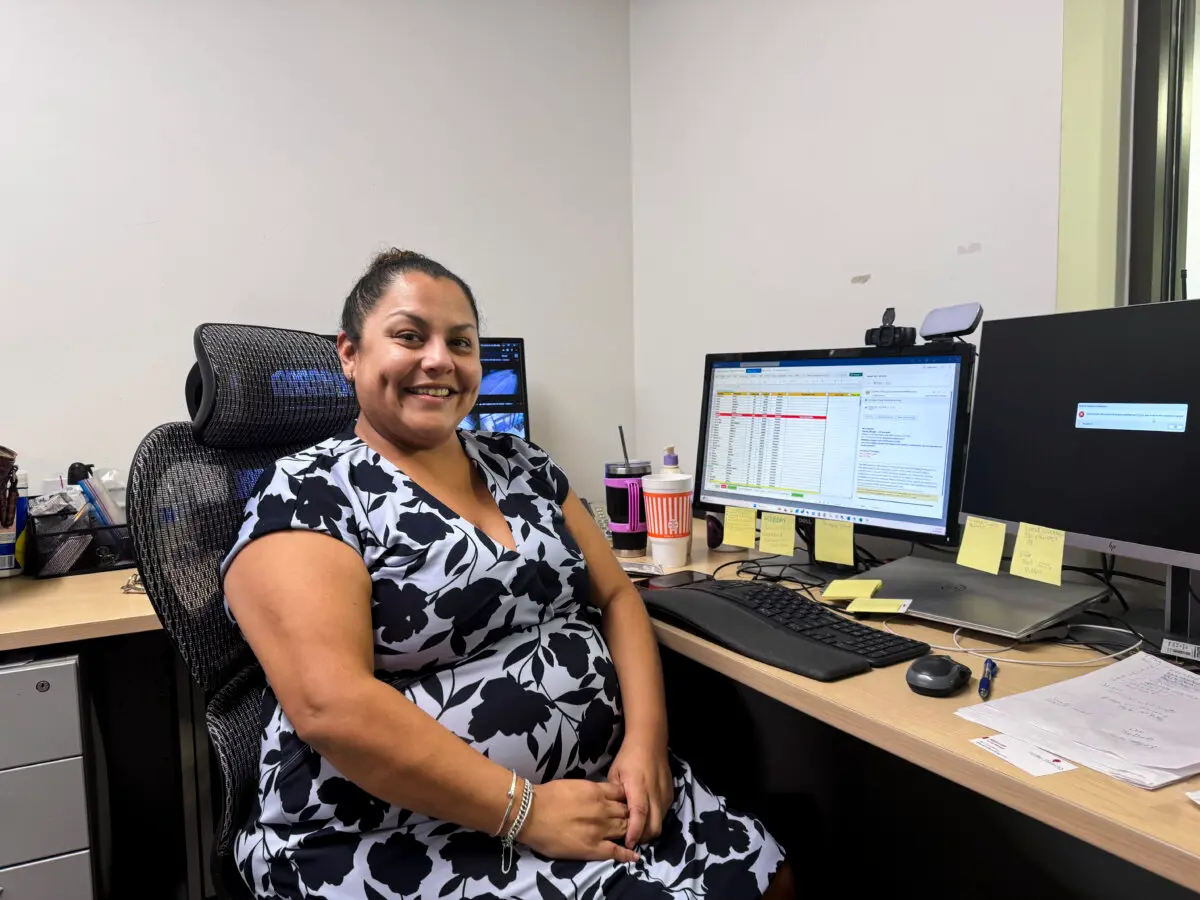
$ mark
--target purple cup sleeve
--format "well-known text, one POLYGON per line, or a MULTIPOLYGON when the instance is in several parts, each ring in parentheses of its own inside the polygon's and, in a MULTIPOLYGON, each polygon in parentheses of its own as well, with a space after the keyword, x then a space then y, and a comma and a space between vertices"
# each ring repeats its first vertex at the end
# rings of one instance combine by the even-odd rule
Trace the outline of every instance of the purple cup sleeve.
POLYGON ((629 521, 625 523, 615 522, 610 520, 609 527, 610 532, 621 533, 638 533, 646 531, 646 524, 642 515, 643 502, 641 476, 620 478, 605 478, 604 482, 605 486, 619 490, 624 489, 628 494, 629 521))

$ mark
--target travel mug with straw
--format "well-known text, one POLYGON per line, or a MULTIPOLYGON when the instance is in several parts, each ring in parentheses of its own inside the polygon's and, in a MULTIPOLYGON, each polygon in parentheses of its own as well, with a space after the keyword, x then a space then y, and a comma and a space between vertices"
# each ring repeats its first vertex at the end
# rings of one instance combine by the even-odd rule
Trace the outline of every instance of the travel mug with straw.
POLYGON ((618 427, 624 460, 605 464, 605 488, 607 509, 614 553, 619 557, 640 557, 646 555, 647 531, 642 482, 643 476, 651 474, 652 469, 649 460, 629 460, 623 428, 618 427))
POLYGON ((653 471, 649 460, 625 460, 605 464, 605 485, 606 503, 614 554, 619 557, 640 557, 646 555, 647 531, 642 483, 642 478, 653 471))

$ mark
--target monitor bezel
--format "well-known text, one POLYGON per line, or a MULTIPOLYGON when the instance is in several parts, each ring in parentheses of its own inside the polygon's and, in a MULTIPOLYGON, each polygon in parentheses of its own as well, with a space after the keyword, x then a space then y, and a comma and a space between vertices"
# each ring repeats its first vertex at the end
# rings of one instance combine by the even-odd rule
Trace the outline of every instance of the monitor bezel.
MULTIPOLYGON (((937 343, 920 345, 897 350, 871 347, 814 350, 764 351, 706 354, 693 499, 693 514, 722 511, 727 504, 714 504, 701 501, 712 378, 715 364, 732 362, 749 365, 763 362, 805 360, 843 360, 916 357, 925 356, 959 359, 958 378, 950 477, 950 494, 946 514, 946 533, 942 535, 880 526, 854 525, 857 534, 913 541, 940 547, 956 546, 960 532, 960 515, 965 469, 972 381, 976 356, 974 345, 963 343, 937 343)), ((813 517, 797 516, 801 520, 811 523, 813 517)))

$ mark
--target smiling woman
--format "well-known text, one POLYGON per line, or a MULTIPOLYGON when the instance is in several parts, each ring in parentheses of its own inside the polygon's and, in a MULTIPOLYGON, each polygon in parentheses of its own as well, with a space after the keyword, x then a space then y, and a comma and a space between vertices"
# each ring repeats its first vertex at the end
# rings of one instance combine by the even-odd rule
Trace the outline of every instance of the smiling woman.
POLYGON ((478 343, 479 321, 475 298, 465 281, 428 257, 409 251, 392 250, 379 256, 345 301, 338 344, 346 376, 355 386, 367 428, 382 429, 375 434, 399 448, 425 450, 443 441, 469 413, 477 399, 482 375, 478 343))
POLYGON ((476 306, 468 284, 431 259, 410 252, 391 251, 379 257, 347 298, 337 347, 362 409, 355 429, 276 463, 259 481, 223 573, 227 603, 266 673, 258 801, 235 846, 244 880, 261 897, 388 898, 412 897, 535 898, 788 897, 792 887, 781 849, 758 821, 732 812, 668 752, 662 680, 655 640, 642 602, 558 466, 538 447, 512 435, 459 432, 457 426, 475 402, 481 377, 476 306))

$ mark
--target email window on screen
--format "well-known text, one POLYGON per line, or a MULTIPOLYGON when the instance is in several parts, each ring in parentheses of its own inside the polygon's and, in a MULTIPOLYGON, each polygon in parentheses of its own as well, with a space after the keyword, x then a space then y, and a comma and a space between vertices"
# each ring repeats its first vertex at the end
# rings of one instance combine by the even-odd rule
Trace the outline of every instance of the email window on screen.
POLYGON ((851 364, 801 361, 773 365, 716 367, 713 372, 704 479, 704 493, 739 493, 780 502, 781 506, 828 507, 938 519, 944 515, 957 370, 955 363, 866 363, 861 360, 851 364))

